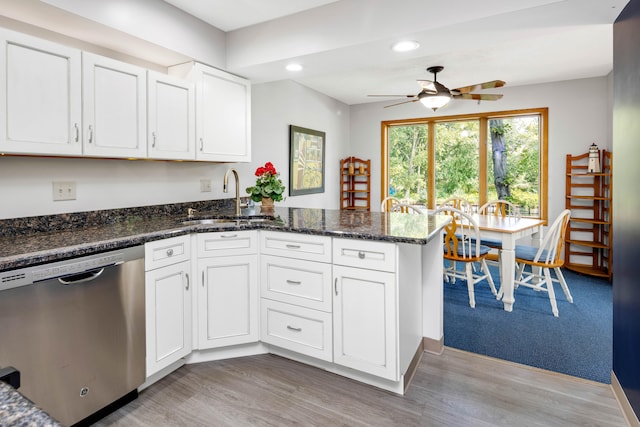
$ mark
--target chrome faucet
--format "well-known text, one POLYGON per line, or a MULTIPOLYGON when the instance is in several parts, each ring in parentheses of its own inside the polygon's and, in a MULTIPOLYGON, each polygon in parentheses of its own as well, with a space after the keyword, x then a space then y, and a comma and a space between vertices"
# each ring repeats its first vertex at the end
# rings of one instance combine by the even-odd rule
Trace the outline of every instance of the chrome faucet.
POLYGON ((232 172, 234 176, 235 180, 235 185, 236 189, 235 196, 235 215, 239 217, 241 212, 240 208, 239 185, 239 179, 237 171, 234 169, 228 169, 224 175, 223 188, 223 192, 228 193, 228 181, 229 173, 232 172))

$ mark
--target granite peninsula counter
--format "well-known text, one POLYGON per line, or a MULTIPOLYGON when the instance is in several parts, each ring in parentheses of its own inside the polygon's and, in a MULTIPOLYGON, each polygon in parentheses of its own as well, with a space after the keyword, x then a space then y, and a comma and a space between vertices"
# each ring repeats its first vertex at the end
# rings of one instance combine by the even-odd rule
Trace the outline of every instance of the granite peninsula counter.
MULTIPOLYGON (((97 219, 95 213, 82 213, 4 220, 0 220, 0 271, 4 271, 138 245, 153 241, 184 234, 216 231, 250 229, 266 229, 307 234, 424 245, 436 236, 449 220, 444 216, 317 209, 276 207, 272 213, 261 213, 258 208, 256 215, 241 215, 239 222, 183 225, 183 221, 187 219, 185 213, 146 211, 153 208, 143 208, 103 211, 97 219), (250 222, 249 218, 263 217, 266 221, 250 222)), ((233 210, 227 207, 208 211, 199 210, 194 218, 233 217, 233 210)))

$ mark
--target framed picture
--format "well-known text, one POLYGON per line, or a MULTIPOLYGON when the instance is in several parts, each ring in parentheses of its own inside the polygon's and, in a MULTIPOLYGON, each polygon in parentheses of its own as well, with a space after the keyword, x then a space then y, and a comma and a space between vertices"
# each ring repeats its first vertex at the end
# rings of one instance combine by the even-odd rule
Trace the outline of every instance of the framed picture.
POLYGON ((325 132, 318 131, 290 125, 290 170, 289 195, 292 196, 316 193, 323 193, 325 180, 324 175, 325 167, 324 163, 325 151, 325 132))

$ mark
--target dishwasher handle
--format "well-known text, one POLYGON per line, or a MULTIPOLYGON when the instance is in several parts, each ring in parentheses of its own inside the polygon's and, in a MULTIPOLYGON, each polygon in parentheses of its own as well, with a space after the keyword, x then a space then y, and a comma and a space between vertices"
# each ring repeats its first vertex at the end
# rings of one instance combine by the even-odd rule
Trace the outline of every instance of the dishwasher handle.
POLYGON ((68 285, 86 282, 91 281, 99 277, 104 271, 105 267, 96 270, 86 271, 84 272, 67 276, 58 278, 59 282, 64 285, 68 285))

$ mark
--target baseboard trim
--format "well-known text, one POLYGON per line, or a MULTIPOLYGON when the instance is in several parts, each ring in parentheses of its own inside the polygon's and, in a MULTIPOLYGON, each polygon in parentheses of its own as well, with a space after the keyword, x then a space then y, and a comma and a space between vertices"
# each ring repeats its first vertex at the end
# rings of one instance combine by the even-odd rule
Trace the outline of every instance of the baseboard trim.
POLYGON ((421 341, 417 348, 415 353, 404 375, 404 390, 405 394, 416 372, 421 359, 424 352, 424 341, 421 341))
POLYGON ((442 355, 444 348, 444 336, 437 340, 431 338, 423 337, 423 344, 422 346, 424 351, 438 355, 442 355))
POLYGON ((625 394, 623 389, 616 376, 612 370, 611 375, 611 388, 615 398, 616 398, 629 427, 640 427, 640 422, 625 394))

